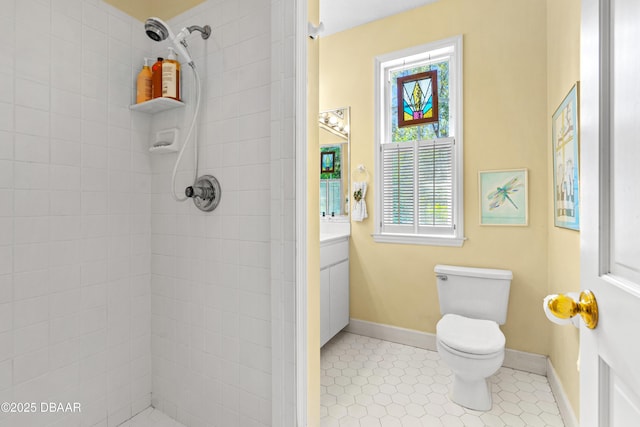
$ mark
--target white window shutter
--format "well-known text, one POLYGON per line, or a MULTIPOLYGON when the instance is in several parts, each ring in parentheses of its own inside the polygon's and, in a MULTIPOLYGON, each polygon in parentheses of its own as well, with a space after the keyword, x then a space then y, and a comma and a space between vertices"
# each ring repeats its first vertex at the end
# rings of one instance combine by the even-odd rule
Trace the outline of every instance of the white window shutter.
POLYGON ((415 223, 415 149, 413 143, 398 143, 396 144, 383 144, 382 149, 383 179, 383 212, 382 227, 385 232, 413 232, 415 223))
POLYGON ((423 141, 418 144, 418 223, 419 227, 430 227, 441 232, 452 231, 454 223, 454 202, 453 198, 454 192, 454 138, 443 138, 433 141, 423 141))
POLYGON ((411 233, 431 235, 454 234, 454 138, 442 138, 437 140, 382 144, 383 183, 382 196, 382 231, 392 233, 411 233))

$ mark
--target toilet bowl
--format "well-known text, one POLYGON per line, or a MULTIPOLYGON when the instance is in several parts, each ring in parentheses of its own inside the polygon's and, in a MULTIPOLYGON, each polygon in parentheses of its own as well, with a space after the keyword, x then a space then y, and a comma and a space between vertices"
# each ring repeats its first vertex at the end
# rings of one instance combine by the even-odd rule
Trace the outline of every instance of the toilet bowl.
POLYGON ((492 402, 491 395, 491 389, 488 378, 500 368, 504 359, 504 348, 505 338, 495 322, 488 320, 471 319, 453 314, 447 314, 437 323, 437 349, 441 358, 454 374, 454 378, 450 394, 451 400, 460 405, 471 409, 483 411, 491 409, 492 402))
POLYGON ((504 270, 437 265, 436 270, 439 300, 442 317, 436 327, 436 337, 437 349, 442 360, 453 372, 454 378, 450 394, 451 401, 471 409, 483 411, 491 409, 492 402, 490 385, 488 380, 500 367, 504 359, 505 345, 505 337, 499 327, 506 319, 509 293, 512 276, 511 271, 504 270))

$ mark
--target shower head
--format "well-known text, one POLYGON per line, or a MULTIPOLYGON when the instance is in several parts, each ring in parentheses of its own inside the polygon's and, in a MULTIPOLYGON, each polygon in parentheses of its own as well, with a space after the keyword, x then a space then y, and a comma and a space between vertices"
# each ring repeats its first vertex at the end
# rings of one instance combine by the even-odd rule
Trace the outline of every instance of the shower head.
POLYGON ((191 65, 193 61, 187 49, 186 37, 194 31, 199 31, 201 34, 203 39, 207 39, 211 33, 211 29, 209 25, 202 27, 196 26, 184 27, 176 36, 171 30, 169 26, 162 20, 156 17, 150 17, 145 22, 145 30, 147 35, 153 40, 157 42, 163 41, 167 39, 171 40, 175 46, 178 54, 182 56, 185 61, 191 65))
POLYGON ((157 42, 163 41, 169 36, 170 32, 169 28, 163 21, 158 18, 151 17, 146 20, 145 25, 145 30, 147 35, 153 40, 157 42))

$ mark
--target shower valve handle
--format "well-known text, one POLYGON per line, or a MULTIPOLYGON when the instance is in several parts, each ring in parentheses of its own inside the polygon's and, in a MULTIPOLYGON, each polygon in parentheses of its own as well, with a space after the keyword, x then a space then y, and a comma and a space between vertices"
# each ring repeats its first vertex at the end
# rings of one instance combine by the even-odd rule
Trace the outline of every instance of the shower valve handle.
POLYGON ((204 200, 209 200, 215 198, 215 192, 213 188, 209 187, 194 186, 190 186, 185 189, 185 196, 192 198, 197 197, 204 200))
POLYGON ((209 212, 215 209, 220 202, 221 194, 221 189, 220 184, 216 178, 211 175, 204 175, 197 178, 193 186, 190 186, 185 189, 185 194, 188 198, 192 198, 195 205, 202 211, 209 212))

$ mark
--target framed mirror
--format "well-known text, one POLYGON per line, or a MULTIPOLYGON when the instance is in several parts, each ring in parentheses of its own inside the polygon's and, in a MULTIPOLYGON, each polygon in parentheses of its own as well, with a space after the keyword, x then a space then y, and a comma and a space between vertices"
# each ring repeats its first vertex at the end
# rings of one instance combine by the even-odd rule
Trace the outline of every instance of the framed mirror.
POLYGON ((325 219, 349 221, 350 199, 350 151, 349 147, 350 137, 350 107, 346 107, 320 112, 318 120, 319 128, 320 160, 319 170, 320 174, 320 217, 325 219))

